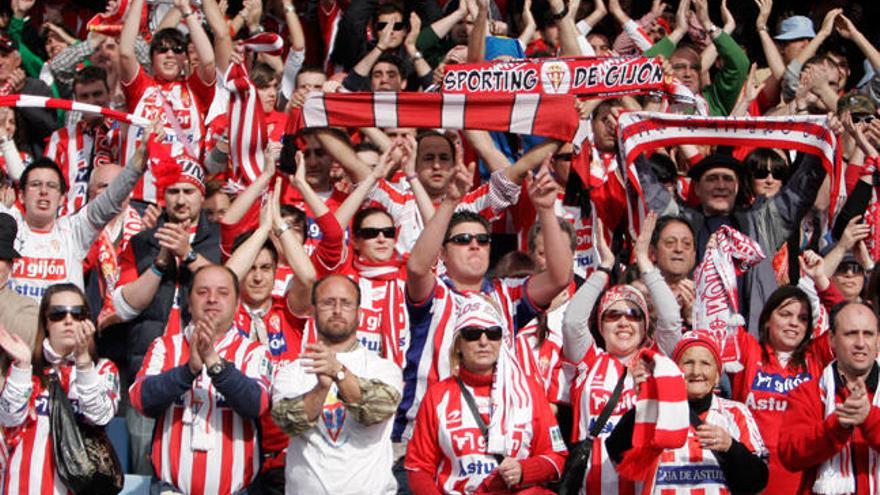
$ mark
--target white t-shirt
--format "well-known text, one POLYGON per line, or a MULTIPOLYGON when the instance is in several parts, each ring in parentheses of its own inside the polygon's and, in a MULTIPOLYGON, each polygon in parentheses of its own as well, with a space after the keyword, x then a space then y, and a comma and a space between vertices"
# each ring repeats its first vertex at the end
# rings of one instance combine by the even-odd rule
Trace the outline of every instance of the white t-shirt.
MULTIPOLYGON (((336 385, 333 383, 324 404, 323 412, 316 425, 306 432, 291 439, 288 446, 285 470, 286 482, 286 494, 334 495, 357 494, 396 494, 397 485, 392 473, 393 458, 391 438, 392 418, 371 426, 363 426, 347 413, 344 403, 338 398, 336 385)), ((401 369, 391 361, 384 359, 359 345, 354 351, 336 354, 338 361, 359 378, 378 380, 402 392, 401 369)), ((273 384, 273 401, 298 397, 312 390, 317 382, 316 376, 303 370, 302 359, 297 360, 278 371, 273 384)))
POLYGON ((9 214, 17 221, 18 229, 15 247, 22 257, 15 260, 9 280, 9 287, 21 295, 33 298, 39 303, 46 288, 57 283, 70 282, 83 289, 83 262, 91 245, 100 233, 87 218, 87 208, 82 208, 75 214, 58 217, 49 231, 45 231, 29 228, 19 208, 10 208, 0 205, 0 212, 9 214))

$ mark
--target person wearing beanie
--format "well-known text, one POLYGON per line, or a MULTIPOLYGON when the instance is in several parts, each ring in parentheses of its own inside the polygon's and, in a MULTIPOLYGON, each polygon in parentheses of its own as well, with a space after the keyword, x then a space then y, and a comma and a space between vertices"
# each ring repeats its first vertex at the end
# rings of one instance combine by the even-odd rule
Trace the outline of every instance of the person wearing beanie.
MULTIPOLYGON (((177 334, 190 323, 188 300, 193 274, 201 267, 221 261, 219 225, 209 222, 202 208, 205 190, 203 169, 200 163, 183 155, 174 159, 165 157, 151 166, 156 179, 157 193, 163 201, 163 210, 154 227, 133 236, 120 258, 120 276, 112 296, 113 313, 103 325, 125 333, 128 368, 122 370, 121 376, 125 383, 130 383, 139 369, 150 344, 156 338, 168 334, 177 334)), ((132 468, 138 474, 149 474, 151 470, 146 455, 150 448, 153 420, 143 417, 132 408, 126 408, 134 462, 132 468)))
POLYGON ((453 366, 453 375, 429 387, 417 414, 413 436, 409 443, 405 462, 411 491, 416 495, 433 495, 457 493, 520 493, 524 488, 534 495, 553 494, 543 484, 558 479, 563 470, 567 451, 556 420, 541 387, 534 378, 527 376, 518 364, 512 342, 513 334, 497 324, 503 317, 496 303, 484 295, 475 292, 467 298, 455 320, 453 342, 449 358, 453 366))

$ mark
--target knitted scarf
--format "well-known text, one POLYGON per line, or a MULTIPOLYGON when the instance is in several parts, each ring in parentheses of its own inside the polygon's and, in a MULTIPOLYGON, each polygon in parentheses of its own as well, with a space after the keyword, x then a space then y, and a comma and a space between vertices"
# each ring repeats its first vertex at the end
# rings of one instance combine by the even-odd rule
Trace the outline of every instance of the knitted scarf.
POLYGON ((627 451, 617 469, 621 477, 637 481, 645 480, 653 474, 660 455, 666 449, 675 449, 684 445, 687 439, 689 424, 689 408, 685 383, 680 369, 672 360, 661 353, 644 347, 634 359, 643 360, 653 363, 653 371, 650 377, 639 386, 635 411, 636 418, 632 436, 632 449, 627 451))
POLYGON ((703 260, 697 267, 695 271, 696 298, 693 305, 693 329, 707 330, 717 342, 721 351, 722 362, 726 371, 735 372, 742 369, 742 355, 738 345, 737 336, 739 327, 745 324, 745 319, 736 311, 739 307, 737 281, 737 277, 763 260, 765 256, 760 246, 750 238, 727 225, 722 225, 715 233, 715 246, 707 249, 703 260))
MULTIPOLYGON (((848 443, 832 457, 820 465, 816 474, 816 479, 812 487, 812 492, 820 494, 856 493, 856 480, 852 469, 853 465, 851 445, 848 443)), ((837 405, 835 379, 835 361, 824 368, 819 382, 820 394, 824 410, 823 419, 834 413, 837 405)), ((870 493, 876 493, 877 483, 880 478, 880 455, 875 449, 869 449, 869 465, 872 470, 869 474, 870 493)), ((880 393, 875 393, 872 406, 876 407, 880 406, 880 393)))

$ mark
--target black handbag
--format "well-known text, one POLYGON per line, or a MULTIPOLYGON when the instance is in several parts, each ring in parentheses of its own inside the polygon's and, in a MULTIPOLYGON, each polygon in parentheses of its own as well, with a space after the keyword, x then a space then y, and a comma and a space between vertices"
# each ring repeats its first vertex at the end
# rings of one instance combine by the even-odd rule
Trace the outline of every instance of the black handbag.
POLYGON ((562 479, 559 485, 559 495, 577 495, 583 485, 594 439, 598 437, 611 415, 619 400, 627 372, 625 367, 623 372, 620 376, 608 401, 597 418, 586 439, 577 443, 571 448, 565 464, 562 479))
POLYGON ((94 425, 78 420, 69 399, 55 376, 49 378, 50 419, 55 467, 59 477, 66 487, 77 495, 116 495, 123 489, 124 477, 119 459, 103 427, 94 425))

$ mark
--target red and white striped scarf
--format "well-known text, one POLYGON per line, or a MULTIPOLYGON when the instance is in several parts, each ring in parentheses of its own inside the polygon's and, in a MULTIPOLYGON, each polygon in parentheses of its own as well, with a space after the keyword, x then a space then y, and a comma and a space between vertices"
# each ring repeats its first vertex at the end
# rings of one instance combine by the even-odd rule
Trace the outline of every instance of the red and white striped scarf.
POLYGON ((535 135, 571 142, 579 149, 587 134, 588 122, 580 119, 574 105, 574 97, 569 95, 513 94, 456 94, 376 92, 372 93, 310 93, 301 109, 293 109, 288 119, 285 134, 295 134, 304 128, 333 126, 340 127, 405 127, 484 130, 508 132, 516 134, 535 135))
MULTIPOLYGON (((832 457, 821 464, 817 469, 816 478, 812 487, 813 493, 826 494, 856 493, 856 481, 853 469, 854 464, 852 459, 853 451, 851 443, 848 441, 843 448, 832 457)), ((823 419, 827 419, 833 413, 838 404, 835 381, 835 362, 826 366, 819 381, 820 395, 823 406, 823 419)), ((880 453, 873 448, 869 448, 869 469, 868 476, 870 488, 867 493, 876 494, 880 480, 880 453)), ((880 407, 880 393, 874 393, 872 407, 880 407)))
POLYGON ((693 306, 693 328, 707 331, 716 341, 721 351, 721 358, 725 370, 731 372, 741 371, 743 360, 737 338, 739 327, 745 325, 745 319, 737 312, 739 307, 737 281, 737 276, 743 273, 763 260, 765 256, 759 244, 747 236, 727 225, 723 225, 714 234, 716 242, 714 247, 707 249, 703 260, 695 270, 696 297, 693 306))
MULTIPOLYGON (((708 117, 648 112, 627 112, 620 116, 618 134, 620 151, 626 164, 631 164, 640 154, 657 148, 687 144, 725 145, 789 149, 819 155, 831 179, 832 191, 837 191, 842 180, 839 140, 828 128, 827 116, 747 117, 708 117)), ((835 212, 836 196, 832 195, 829 211, 835 212)))
POLYGON ((641 481, 653 474, 660 455, 665 449, 675 449, 684 445, 687 439, 689 424, 689 406, 687 400, 686 385, 680 369, 675 362, 660 352, 649 348, 643 348, 634 359, 653 362, 653 371, 646 381, 639 385, 635 408, 635 421, 632 437, 632 449, 626 452, 621 462, 617 467, 620 476, 636 481, 641 481))
POLYGON ((242 63, 229 66, 223 79, 224 87, 229 91, 228 112, 229 149, 234 178, 248 184, 252 183, 261 173, 265 164, 264 152, 267 140, 264 114, 256 89, 242 63))
POLYGON ((30 95, 16 94, 0 96, 0 107, 25 108, 44 108, 59 109, 67 111, 76 111, 89 114, 97 114, 102 115, 113 120, 117 120, 141 127, 146 127, 150 125, 150 121, 143 117, 95 105, 70 100, 30 95))

